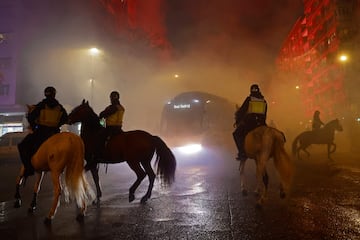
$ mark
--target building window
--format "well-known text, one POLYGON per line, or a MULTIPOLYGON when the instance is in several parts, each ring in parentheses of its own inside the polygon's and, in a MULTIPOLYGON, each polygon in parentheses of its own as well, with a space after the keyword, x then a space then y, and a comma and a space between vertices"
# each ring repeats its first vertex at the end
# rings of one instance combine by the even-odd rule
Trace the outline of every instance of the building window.
POLYGON ((10 69, 11 67, 11 58, 9 57, 1 57, 0 60, 0 69, 10 69))
POLYGON ((10 88, 9 84, 4 84, 0 83, 0 96, 8 96, 9 94, 9 88, 10 88))

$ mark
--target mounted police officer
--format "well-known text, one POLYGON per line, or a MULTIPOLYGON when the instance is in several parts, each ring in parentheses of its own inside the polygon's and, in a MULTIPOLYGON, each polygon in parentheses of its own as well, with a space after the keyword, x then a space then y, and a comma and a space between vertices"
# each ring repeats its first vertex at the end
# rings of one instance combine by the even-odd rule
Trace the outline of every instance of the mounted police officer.
POLYGON ((98 163, 96 162, 100 162, 105 159, 103 154, 105 149, 106 143, 112 136, 119 134, 123 132, 122 127, 123 119, 125 108, 121 105, 120 100, 120 94, 116 91, 112 91, 110 94, 110 103, 99 115, 100 120, 103 119, 105 120, 105 131, 99 134, 99 136, 97 140, 98 146, 94 151, 94 154, 92 158, 87 160, 87 164, 85 166, 86 171, 94 167, 98 163))
POLYGON ((60 132, 60 127, 68 121, 68 115, 66 111, 60 103, 55 99, 56 93, 56 89, 51 86, 45 88, 44 93, 45 97, 42 101, 35 105, 33 110, 28 112, 27 119, 29 123, 33 133, 28 134, 18 145, 19 154, 25 168, 24 176, 26 177, 34 174, 34 170, 31 164, 31 159, 42 143, 46 141, 50 137, 55 134, 60 132))
POLYGON ((99 114, 100 119, 105 119, 106 135, 109 137, 117 134, 123 132, 122 129, 123 118, 125 110, 125 109, 120 103, 120 97, 119 92, 115 91, 112 91, 110 95, 110 100, 111 104, 105 108, 106 109, 99 114))
POLYGON ((235 123, 234 125, 236 128, 233 134, 234 139, 239 152, 238 153, 237 160, 246 160, 247 158, 244 147, 245 138, 248 133, 252 130, 259 126, 266 125, 267 103, 264 97, 261 93, 259 86, 257 84, 253 84, 250 88, 250 94, 245 100, 242 105, 235 113, 235 123))
POLYGON ((312 123, 312 129, 313 131, 315 130, 319 130, 323 125, 324 127, 324 123, 321 121, 320 116, 320 111, 316 110, 314 113, 312 123))

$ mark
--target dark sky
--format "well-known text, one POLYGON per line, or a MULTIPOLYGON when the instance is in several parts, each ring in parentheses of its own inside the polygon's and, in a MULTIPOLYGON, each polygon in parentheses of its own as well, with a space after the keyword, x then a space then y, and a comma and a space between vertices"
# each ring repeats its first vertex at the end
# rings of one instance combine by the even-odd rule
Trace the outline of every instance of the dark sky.
POLYGON ((302 14, 303 5, 301 0, 195 0, 168 0, 168 4, 169 8, 166 21, 168 28, 169 38, 176 50, 183 51, 209 44, 212 49, 212 44, 225 45, 230 41, 239 46, 250 43, 270 53, 271 55, 276 54, 283 41, 298 17, 302 14))

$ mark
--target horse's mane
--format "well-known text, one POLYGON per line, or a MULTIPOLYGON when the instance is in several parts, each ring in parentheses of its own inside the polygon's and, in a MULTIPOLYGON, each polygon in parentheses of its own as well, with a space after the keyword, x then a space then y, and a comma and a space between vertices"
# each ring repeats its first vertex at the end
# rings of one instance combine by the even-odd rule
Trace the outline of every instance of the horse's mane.
POLYGON ((324 128, 327 128, 334 125, 338 124, 339 120, 337 119, 335 119, 330 121, 324 125, 324 128))
POLYGON ((99 123, 99 118, 98 116, 93 109, 89 104, 88 101, 85 101, 85 98, 80 105, 76 107, 73 111, 80 109, 85 109, 85 110, 89 116, 88 117, 90 118, 87 118, 87 122, 93 125, 97 125, 101 126, 100 121, 99 123))

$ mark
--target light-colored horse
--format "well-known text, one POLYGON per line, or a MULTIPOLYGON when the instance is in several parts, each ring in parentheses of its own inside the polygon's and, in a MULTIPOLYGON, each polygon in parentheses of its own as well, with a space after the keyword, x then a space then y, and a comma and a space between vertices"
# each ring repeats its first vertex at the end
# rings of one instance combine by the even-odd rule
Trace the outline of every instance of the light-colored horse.
MULTIPOLYGON (((88 183, 83 169, 84 163, 84 145, 82 139, 76 134, 69 132, 62 132, 52 136, 43 143, 31 159, 31 162, 35 170, 36 176, 36 181, 34 187, 34 193, 33 198, 28 212, 34 212, 37 204, 37 197, 44 175, 44 173, 50 171, 53 184, 53 188, 54 196, 51 208, 45 220, 45 224, 50 224, 55 215, 55 214, 60 202, 59 198, 61 193, 60 177, 64 172, 64 186, 65 200, 68 202, 70 198, 75 200, 80 211, 77 216, 77 221, 82 221, 84 216, 87 205, 95 198, 95 194, 88 183)), ((20 173, 17 178, 16 185, 15 202, 14 207, 18 209, 21 205, 21 198, 19 188, 24 182, 24 166, 21 166, 20 173)))
MULTIPOLYGON (((266 168, 268 161, 272 158, 274 162, 274 165, 280 177, 280 197, 285 198, 286 194, 289 190, 293 174, 293 168, 291 160, 284 147, 285 142, 286 140, 284 134, 280 131, 274 128, 265 126, 260 126, 248 133, 245 139, 245 150, 248 158, 254 159, 256 164, 257 192, 258 196, 257 207, 261 207, 263 204, 267 194, 268 184, 268 176, 266 168)), ((241 182, 241 188, 243 195, 247 195, 247 190, 245 186, 245 179, 244 172, 246 160, 241 162, 239 167, 241 182)))

